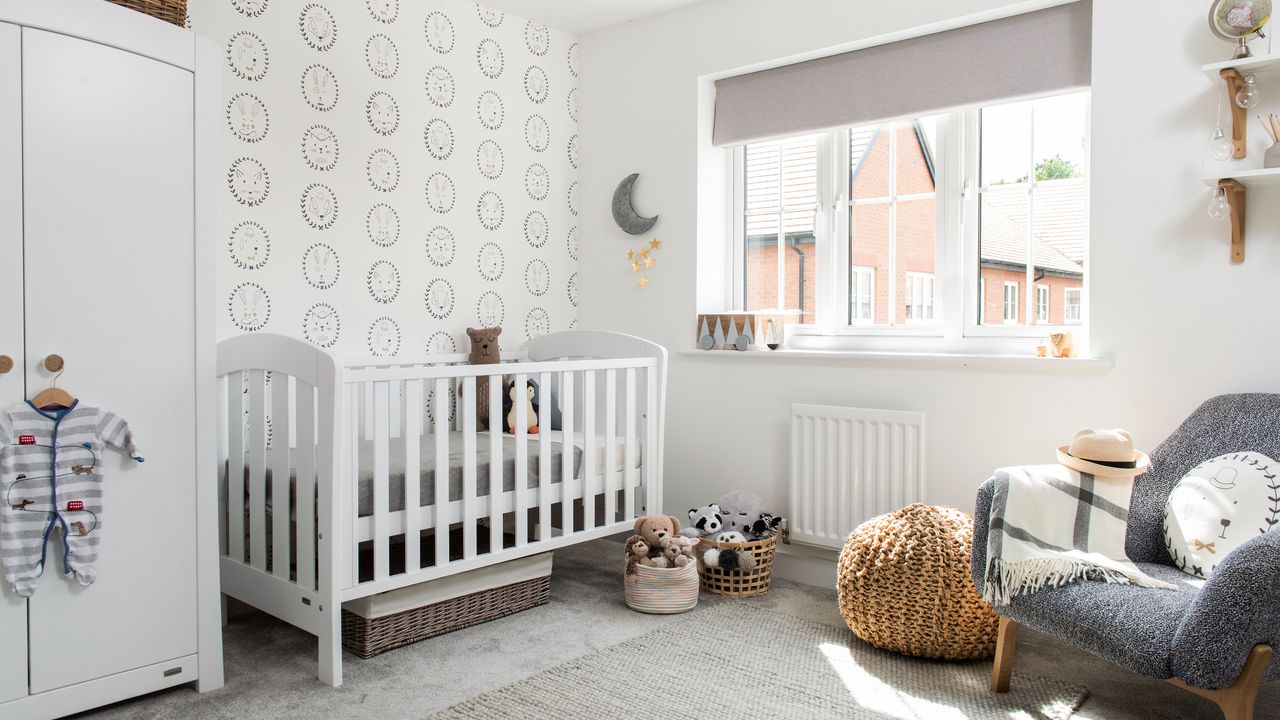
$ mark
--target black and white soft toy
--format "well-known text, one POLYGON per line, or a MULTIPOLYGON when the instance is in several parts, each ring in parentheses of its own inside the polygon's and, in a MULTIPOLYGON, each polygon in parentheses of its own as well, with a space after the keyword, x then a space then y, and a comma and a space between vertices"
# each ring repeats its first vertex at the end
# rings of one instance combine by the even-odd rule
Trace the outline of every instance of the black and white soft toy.
POLYGON ((780 516, 776 516, 769 513, 762 513, 759 517, 753 524, 751 530, 751 534, 754 539, 761 540, 775 535, 780 532, 784 518, 780 516))
POLYGON ((689 525, 682 529, 681 534, 688 537, 700 538, 718 533, 722 529, 723 521, 720 507, 714 503, 700 508, 696 508, 688 510, 689 525))
MULTIPOLYGON (((737 571, 748 573, 753 572, 757 566, 754 556, 750 550, 742 549, 713 547, 705 552, 703 556, 703 563, 706 567, 717 568, 730 572, 737 571)), ((742 533, 735 531, 724 531, 715 536, 714 540, 718 543, 744 543, 748 540, 742 533)))

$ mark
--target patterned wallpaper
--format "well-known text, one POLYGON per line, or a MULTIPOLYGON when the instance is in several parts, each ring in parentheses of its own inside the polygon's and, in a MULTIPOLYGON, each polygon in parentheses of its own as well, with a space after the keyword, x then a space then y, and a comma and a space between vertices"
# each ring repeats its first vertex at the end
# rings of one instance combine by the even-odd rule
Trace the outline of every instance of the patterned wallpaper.
POLYGON ((526 338, 573 326, 577 307, 577 44, 571 36, 464 0, 193 0, 190 7, 192 29, 218 42, 225 52, 225 120, 220 152, 225 176, 219 202, 219 338, 257 330, 293 335, 348 356, 466 351, 465 327, 503 325, 502 346, 514 350, 526 338))

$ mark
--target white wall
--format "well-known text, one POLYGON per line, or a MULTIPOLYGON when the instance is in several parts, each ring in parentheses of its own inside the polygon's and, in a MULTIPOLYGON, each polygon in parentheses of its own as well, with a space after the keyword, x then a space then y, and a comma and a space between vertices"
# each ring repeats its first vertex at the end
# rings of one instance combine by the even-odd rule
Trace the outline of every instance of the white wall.
MULTIPOLYGON (((759 492, 769 506, 786 512, 787 425, 790 403, 804 402, 924 411, 928 419, 928 501, 971 509, 974 490, 999 465, 1048 461, 1076 428, 1089 425, 1128 427, 1150 449, 1201 401, 1217 393, 1279 390, 1280 333, 1272 319, 1280 294, 1274 279, 1280 253, 1275 190, 1250 194, 1248 261, 1239 267, 1228 263, 1228 227, 1207 218, 1208 190, 1199 181, 1203 148, 1214 119, 1216 86, 1200 72, 1200 64, 1229 58, 1231 48, 1209 35, 1201 5, 1150 0, 1095 0, 1092 223, 1093 349, 1116 357, 1116 368, 1106 372, 922 366, 673 354, 667 429, 666 510, 679 513, 738 486, 759 492)), ((1005 10, 1012 4, 998 0, 922 0, 910 3, 838 2, 834 0, 718 0, 583 36, 580 93, 582 109, 581 324, 630 332, 660 341, 674 351, 691 349, 697 298, 697 245, 717 241, 717 212, 698 213, 700 171, 712 179, 722 170, 706 144, 710 128, 699 124, 699 77, 981 13, 1005 10), (662 213, 655 233, 664 244, 648 288, 638 289, 623 256, 636 243, 613 224, 609 210, 611 189, 630 172, 640 172, 636 203, 641 213, 662 213)), ((1264 145, 1253 127, 1249 161, 1259 165, 1264 145)), ((1265 109, 1280 109, 1279 87, 1266 88, 1265 109)))
POLYGON ((192 0, 190 11, 194 30, 224 47, 225 115, 220 149, 225 180, 219 194, 219 338, 255 330, 299 336, 348 356, 466 351, 465 327, 503 324, 502 346, 515 350, 527 337, 569 328, 576 317, 574 217, 571 195, 577 176, 575 106, 576 43, 572 36, 463 0, 192 0), (452 184, 452 195, 437 203, 432 184, 443 177, 452 184), (258 172, 265 171, 265 199, 251 193, 258 172), (427 81, 433 70, 449 84, 442 89, 427 81), (246 230, 256 233, 256 240, 242 244, 246 230))

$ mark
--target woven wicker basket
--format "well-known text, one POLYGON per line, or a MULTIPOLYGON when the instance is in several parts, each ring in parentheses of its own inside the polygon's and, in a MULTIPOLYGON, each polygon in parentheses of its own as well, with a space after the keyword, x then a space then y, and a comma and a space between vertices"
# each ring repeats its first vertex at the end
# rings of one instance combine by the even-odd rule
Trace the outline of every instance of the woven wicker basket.
POLYGON ((698 563, 702 588, 712 593, 725 596, 746 597, 761 595, 768 592, 772 577, 772 568, 778 536, 774 535, 765 539, 740 543, 720 543, 704 537, 696 548, 699 559, 698 563), (756 569, 749 573, 706 567, 701 560, 703 553, 715 547, 722 550, 731 549, 740 552, 750 551, 756 560, 756 569))
POLYGON ((654 568, 641 565, 635 566, 635 573, 624 578, 624 592, 627 605, 637 611, 653 614, 676 614, 690 611, 697 605, 699 588, 698 573, 693 563, 677 568, 654 568))
POLYGON ((187 0, 107 0, 113 3, 148 15, 180 27, 185 27, 187 0))
POLYGON ((436 636, 494 620, 547 603, 550 599, 550 577, 546 576, 482 591, 375 619, 368 619, 347 610, 343 609, 342 640, 345 649, 364 658, 372 657, 386 651, 436 636))

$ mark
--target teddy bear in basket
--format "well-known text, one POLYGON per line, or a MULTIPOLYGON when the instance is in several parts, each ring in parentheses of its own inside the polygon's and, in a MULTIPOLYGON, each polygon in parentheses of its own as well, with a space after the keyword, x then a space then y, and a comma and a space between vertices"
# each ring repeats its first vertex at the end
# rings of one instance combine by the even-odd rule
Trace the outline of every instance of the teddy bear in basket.
POLYGON ((683 567, 695 561, 694 548, 697 543, 696 539, 680 536, 680 522, 675 516, 657 515, 638 517, 634 527, 635 534, 627 539, 625 547, 626 566, 625 575, 634 574, 637 565, 659 568, 683 567))

